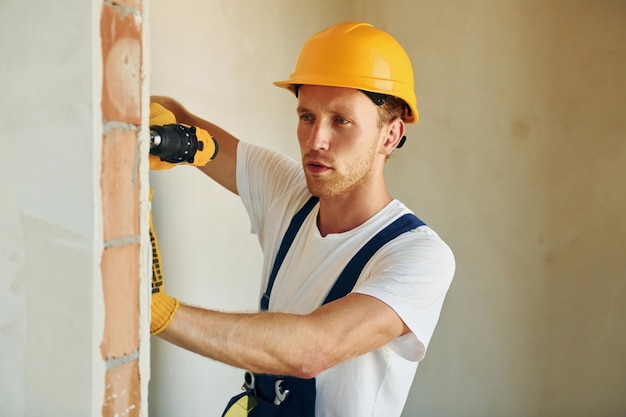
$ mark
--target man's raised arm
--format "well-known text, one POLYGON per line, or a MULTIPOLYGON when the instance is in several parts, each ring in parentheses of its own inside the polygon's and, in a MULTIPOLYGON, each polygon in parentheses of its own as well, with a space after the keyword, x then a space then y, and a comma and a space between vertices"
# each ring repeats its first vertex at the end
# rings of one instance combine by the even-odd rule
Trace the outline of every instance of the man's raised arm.
POLYGON ((217 155, 211 162, 203 166, 198 167, 201 171, 232 192, 238 194, 236 182, 236 157, 237 147, 239 140, 218 126, 199 117, 191 113, 179 102, 172 98, 164 96, 151 96, 151 102, 159 104, 174 114, 177 122, 205 130, 214 138, 217 143, 217 155))

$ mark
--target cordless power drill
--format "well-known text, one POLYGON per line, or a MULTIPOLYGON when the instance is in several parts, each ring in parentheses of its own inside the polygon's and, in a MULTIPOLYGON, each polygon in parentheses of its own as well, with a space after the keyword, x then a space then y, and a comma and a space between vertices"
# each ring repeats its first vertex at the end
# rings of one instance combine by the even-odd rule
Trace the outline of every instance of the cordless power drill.
POLYGON ((156 103, 151 103, 150 108, 150 169, 169 169, 176 164, 182 163, 197 166, 203 166, 216 157, 218 149, 216 141, 206 130, 183 124, 177 123, 173 113, 156 103))

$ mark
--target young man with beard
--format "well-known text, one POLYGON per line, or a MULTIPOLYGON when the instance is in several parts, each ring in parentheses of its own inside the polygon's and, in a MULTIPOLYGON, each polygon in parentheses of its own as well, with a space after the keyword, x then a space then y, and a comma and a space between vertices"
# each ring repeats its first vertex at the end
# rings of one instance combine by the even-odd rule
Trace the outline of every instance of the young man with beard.
MULTIPOLYGON (((416 370, 434 330, 456 266, 451 250, 430 227, 422 224, 395 237, 369 257, 350 293, 325 303, 326 297, 349 260, 377 233, 402 216, 413 213, 387 192, 383 168, 390 154, 404 142, 405 123, 414 123, 418 120, 411 62, 401 46, 388 34, 365 23, 348 22, 335 25, 313 36, 303 47, 294 72, 288 80, 274 84, 291 90, 297 96, 298 136, 302 163, 269 150, 240 141, 219 127, 188 112, 179 102, 167 97, 152 97, 158 112, 170 112, 175 121, 208 130, 218 143, 219 153, 213 161, 199 169, 241 197, 264 253, 263 288, 267 288, 273 268, 277 270, 270 295, 262 300, 260 313, 227 313, 186 305, 161 292, 153 296, 151 331, 167 341, 207 357, 250 371, 252 375, 283 375, 314 381, 312 416, 374 416, 387 417, 400 416, 416 370), (275 259, 293 217, 307 202, 311 204, 280 264, 274 268, 275 259)), ((297 389, 290 389, 289 395, 278 408, 298 399, 297 389)))

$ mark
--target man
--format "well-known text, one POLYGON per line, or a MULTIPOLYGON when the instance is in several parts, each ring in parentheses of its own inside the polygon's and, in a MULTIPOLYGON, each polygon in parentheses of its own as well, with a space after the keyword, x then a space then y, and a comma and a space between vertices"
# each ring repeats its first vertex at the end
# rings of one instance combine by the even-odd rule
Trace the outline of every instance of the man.
POLYGON ((411 210, 390 196, 385 184, 384 166, 390 154, 404 142, 405 124, 418 121, 411 63, 401 46, 388 34, 368 24, 349 22, 336 25, 313 36, 303 47, 291 79, 274 84, 291 90, 297 96, 298 136, 302 159, 301 163, 271 151, 241 142, 219 127, 188 112, 178 101, 165 97, 153 97, 153 102, 163 105, 160 111, 179 122, 208 130, 218 143, 220 153, 200 170, 241 197, 264 253, 264 289, 267 285, 277 252, 293 216, 313 195, 319 199, 304 220, 275 277, 266 312, 251 314, 226 313, 185 305, 161 292, 153 296, 152 332, 181 347, 256 374, 287 375, 306 379, 315 378, 317 416, 370 416, 391 417, 400 415, 416 370, 434 330, 455 269, 453 253, 432 229, 423 225, 401 234, 378 250, 365 265, 351 293, 323 305, 329 291, 353 255, 380 230, 411 210))

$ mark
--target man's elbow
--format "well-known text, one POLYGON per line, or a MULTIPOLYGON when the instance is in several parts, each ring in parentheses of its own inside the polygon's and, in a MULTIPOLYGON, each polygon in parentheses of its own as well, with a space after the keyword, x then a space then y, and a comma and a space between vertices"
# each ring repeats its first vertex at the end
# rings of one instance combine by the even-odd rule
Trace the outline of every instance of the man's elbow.
POLYGON ((293 363, 290 366, 290 375, 304 379, 314 378, 320 373, 330 368, 338 363, 337 356, 337 349, 330 343, 310 343, 307 347, 303 349, 295 355, 293 363))

